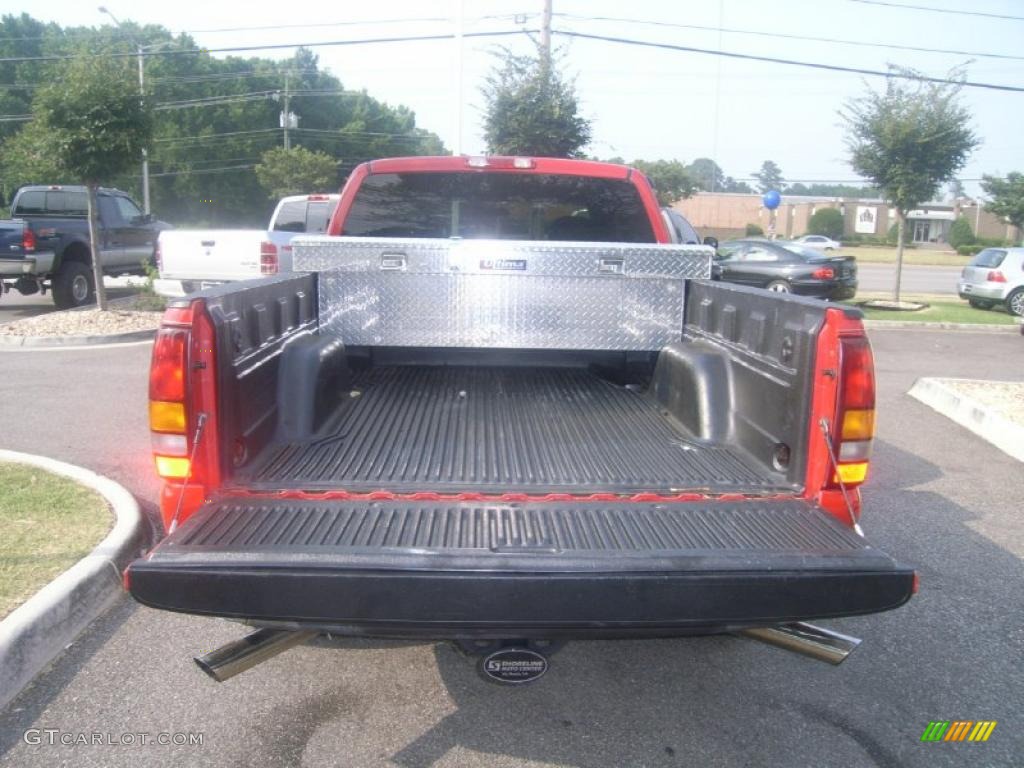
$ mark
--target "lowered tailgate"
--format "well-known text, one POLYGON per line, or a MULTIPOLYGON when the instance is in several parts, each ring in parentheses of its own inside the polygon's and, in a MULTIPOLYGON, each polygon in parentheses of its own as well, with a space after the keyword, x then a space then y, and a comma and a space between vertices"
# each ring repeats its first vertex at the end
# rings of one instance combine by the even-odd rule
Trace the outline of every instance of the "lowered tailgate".
POLYGON ((260 248, 267 235, 263 230, 167 230, 160 233, 159 244, 161 263, 160 278, 174 280, 193 280, 228 281, 249 279, 261 277, 260 248))
POLYGON ((800 500, 715 500, 662 503, 574 501, 516 502, 292 499, 280 498, 221 499, 207 504, 145 558, 130 565, 128 578, 134 598, 152 607, 266 623, 331 628, 341 631, 438 637, 585 636, 668 634, 869 613, 895 608, 912 596, 914 574, 822 511, 800 500))

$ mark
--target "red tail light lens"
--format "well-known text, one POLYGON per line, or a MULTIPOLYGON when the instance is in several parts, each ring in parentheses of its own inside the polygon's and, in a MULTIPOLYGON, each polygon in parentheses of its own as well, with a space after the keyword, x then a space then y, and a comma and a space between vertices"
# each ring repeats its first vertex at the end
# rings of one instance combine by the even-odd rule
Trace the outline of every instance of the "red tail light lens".
POLYGON ((842 409, 875 409, 875 382, 873 358, 867 337, 841 337, 841 381, 840 404, 842 409))
POLYGON ((1001 271, 997 270, 992 270, 988 272, 987 279, 988 282, 1005 283, 1007 282, 1005 275, 1001 271))
POLYGON ((835 425, 832 436, 832 443, 837 459, 837 465, 828 484, 829 487, 838 487, 840 482, 847 487, 859 485, 866 479, 875 426, 875 402, 876 394, 873 358, 868 338, 862 336, 840 336, 840 376, 835 425))
POLYGON ((157 334, 152 353, 149 387, 149 400, 154 401, 182 402, 185 398, 185 372, 187 347, 189 334, 187 330, 175 328, 161 328, 157 334))
POLYGON ((35 233, 26 226, 23 232, 22 241, 22 247, 25 252, 34 252, 37 245, 37 241, 35 233))
POLYGON ((835 277, 835 273, 833 269, 828 267, 817 268, 812 274, 813 279, 823 279, 821 280, 832 279, 835 277))
POLYGON ((279 267, 278 250, 275 244, 265 240, 261 245, 260 263, 261 269, 261 274, 277 274, 279 267))

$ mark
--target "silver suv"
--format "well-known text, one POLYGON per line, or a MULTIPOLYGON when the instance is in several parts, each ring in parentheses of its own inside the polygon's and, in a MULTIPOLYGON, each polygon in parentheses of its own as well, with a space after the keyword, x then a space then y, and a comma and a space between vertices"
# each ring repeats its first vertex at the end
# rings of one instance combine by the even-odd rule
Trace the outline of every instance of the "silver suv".
POLYGON ((963 270, 958 285, 959 297, 968 301, 973 308, 988 309, 998 303, 1004 303, 1009 313, 1018 317, 1024 317, 1024 248, 988 248, 978 253, 963 270))

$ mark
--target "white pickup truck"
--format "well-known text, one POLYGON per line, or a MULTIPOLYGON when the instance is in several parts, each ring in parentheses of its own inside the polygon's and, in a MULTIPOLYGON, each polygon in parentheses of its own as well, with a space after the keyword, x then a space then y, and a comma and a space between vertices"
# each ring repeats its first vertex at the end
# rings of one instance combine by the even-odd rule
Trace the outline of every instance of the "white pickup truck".
POLYGON ((324 234, 339 199, 338 194, 312 194, 285 197, 276 206, 267 230, 169 230, 160 234, 156 254, 159 278, 155 283, 156 292, 166 296, 181 296, 221 283, 250 279, 292 270, 291 240, 300 234, 324 234))

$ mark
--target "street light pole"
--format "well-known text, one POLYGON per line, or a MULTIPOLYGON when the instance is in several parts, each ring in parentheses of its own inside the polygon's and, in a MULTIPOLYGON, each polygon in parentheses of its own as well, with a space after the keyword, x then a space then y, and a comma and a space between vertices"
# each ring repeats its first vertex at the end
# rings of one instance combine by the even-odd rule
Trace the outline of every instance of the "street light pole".
MULTIPOLYGON (((142 147, 142 170, 143 200, 144 214, 151 214, 150 198, 148 152, 147 147, 142 147)), ((143 46, 137 43, 138 59, 138 76, 140 96, 140 102, 144 100, 145 96, 144 85, 144 57, 143 46)))
MULTIPOLYGON (((142 152, 143 207, 146 214, 151 213, 150 201, 148 150, 144 146, 142 152)), ((139 83, 140 102, 144 101, 145 96, 144 87, 144 47, 129 34, 129 38, 136 44, 137 50, 138 79, 139 83)), ((114 14, 104 6, 99 6, 97 11, 110 17, 119 30, 123 30, 123 26, 114 14)))

